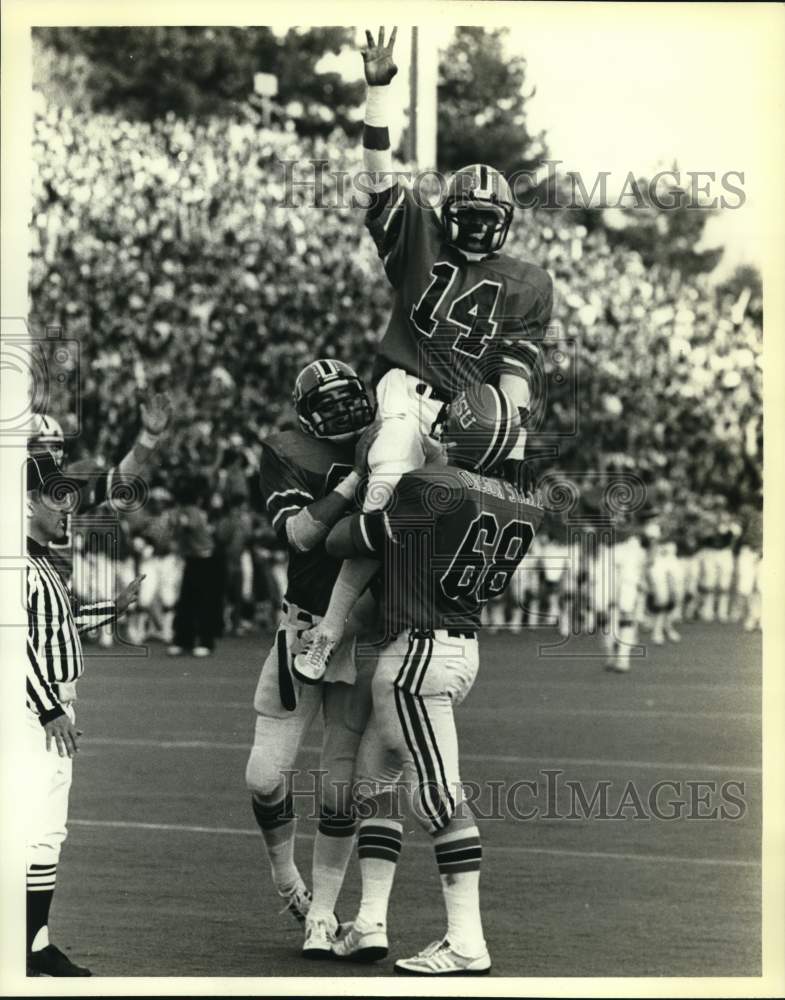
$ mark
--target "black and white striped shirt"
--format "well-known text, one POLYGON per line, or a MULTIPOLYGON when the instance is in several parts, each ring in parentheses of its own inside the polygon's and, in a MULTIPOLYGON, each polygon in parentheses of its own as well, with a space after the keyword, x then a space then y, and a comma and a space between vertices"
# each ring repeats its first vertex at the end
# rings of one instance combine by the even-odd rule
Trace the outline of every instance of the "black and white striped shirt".
POLYGON ((107 623, 115 617, 116 611, 113 600, 78 607, 53 562, 49 549, 28 537, 27 544, 27 604, 28 624, 27 647, 27 705, 39 718, 42 725, 63 713, 57 685, 76 681, 83 674, 84 665, 80 634, 107 623))

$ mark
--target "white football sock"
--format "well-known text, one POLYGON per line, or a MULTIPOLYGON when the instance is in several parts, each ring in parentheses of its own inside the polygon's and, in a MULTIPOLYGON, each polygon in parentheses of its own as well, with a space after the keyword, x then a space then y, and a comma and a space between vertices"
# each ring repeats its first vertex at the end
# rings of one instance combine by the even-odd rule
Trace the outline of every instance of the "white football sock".
POLYGON ((481 953, 485 945, 480 910, 479 887, 481 857, 482 853, 477 826, 470 826, 450 830, 433 839, 447 915, 447 938, 450 944, 460 955, 473 956, 481 953))
POLYGON ((443 895, 447 912, 447 937, 450 944, 459 954, 473 956, 482 950, 484 940, 479 901, 479 871, 469 871, 440 876, 443 895))
POLYGON ((379 926, 386 927, 388 907, 402 842, 402 824, 394 820, 382 819, 371 819, 362 822, 360 826, 358 850, 362 882, 362 899, 355 924, 358 928, 367 930, 379 926))
POLYGON ((313 897, 309 913, 311 917, 328 919, 333 915, 356 839, 353 834, 343 836, 329 835, 318 829, 315 837, 313 853, 313 897))
POLYGON ((357 601, 379 566, 376 560, 364 558, 357 558, 344 561, 333 588, 328 608, 318 628, 335 637, 340 637, 343 633, 346 620, 357 601))

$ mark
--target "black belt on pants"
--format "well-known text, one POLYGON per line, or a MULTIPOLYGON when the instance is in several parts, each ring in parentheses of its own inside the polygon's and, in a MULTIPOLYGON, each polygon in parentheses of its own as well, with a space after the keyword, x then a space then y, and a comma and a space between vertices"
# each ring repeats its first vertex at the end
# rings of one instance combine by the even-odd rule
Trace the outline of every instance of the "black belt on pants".
MULTIPOLYGON (((478 634, 474 631, 464 630, 447 629, 446 632, 449 637, 454 638, 476 639, 478 634)), ((412 638, 419 639, 434 638, 435 634, 434 630, 413 630, 409 631, 412 638)))

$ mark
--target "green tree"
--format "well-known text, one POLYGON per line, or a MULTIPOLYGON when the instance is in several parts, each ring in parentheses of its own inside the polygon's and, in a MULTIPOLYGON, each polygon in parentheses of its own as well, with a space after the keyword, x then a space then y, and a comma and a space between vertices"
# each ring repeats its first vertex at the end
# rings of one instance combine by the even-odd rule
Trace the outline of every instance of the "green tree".
MULTIPOLYGON (((253 77, 256 72, 272 73, 278 80, 277 104, 282 107, 297 100, 304 108, 294 123, 303 134, 326 133, 337 125, 352 131, 358 128, 350 113, 363 99, 362 84, 344 82, 338 74, 317 72, 317 65, 326 52, 339 53, 344 46, 353 44, 353 29, 341 27, 291 29, 282 36, 265 27, 122 27, 118 28, 38 28, 35 33, 37 42, 65 56, 64 75, 76 56, 85 60, 88 68, 87 88, 93 109, 117 111, 131 118, 154 119, 171 111, 180 116, 230 113, 246 102, 253 89, 253 77)), ((56 77, 50 65, 47 79, 53 90, 62 90, 56 77)))
POLYGON ((491 164, 508 176, 518 170, 534 170, 547 154, 544 133, 532 134, 527 125, 526 103, 534 91, 525 94, 526 60, 519 56, 508 56, 503 49, 507 29, 486 29, 479 27, 457 27, 451 44, 440 55, 438 89, 438 167, 443 170, 453 170, 470 163, 483 162, 491 164))

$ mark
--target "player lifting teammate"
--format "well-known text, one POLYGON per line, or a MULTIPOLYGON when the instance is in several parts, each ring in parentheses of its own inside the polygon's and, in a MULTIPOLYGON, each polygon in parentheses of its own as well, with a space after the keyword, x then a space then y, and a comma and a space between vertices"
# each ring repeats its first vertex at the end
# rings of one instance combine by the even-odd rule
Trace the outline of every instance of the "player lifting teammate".
MULTIPOLYGON (((393 174, 389 132, 389 85, 398 70, 393 61, 394 29, 386 45, 382 28, 377 41, 366 31, 367 47, 363 53, 367 94, 363 140, 364 162, 373 194, 365 219, 393 289, 393 307, 374 370, 378 410, 378 433, 368 454, 370 477, 365 510, 381 509, 400 476, 423 465, 435 451, 430 433, 442 409, 464 386, 491 383, 501 424, 508 398, 521 413, 519 436, 505 464, 504 474, 514 482, 520 481, 533 376, 540 354, 537 343, 550 317, 553 282, 543 269, 502 252, 515 208, 510 187, 497 169, 480 163, 455 172, 439 209, 424 205, 423 198, 393 174)), ((344 563, 321 624, 309 635, 310 648, 295 659, 295 670, 304 682, 316 682, 322 677, 350 610, 375 570, 373 560, 354 558, 344 563)))
POLYGON ((257 714, 253 746, 246 767, 246 781, 271 865, 273 880, 289 911, 301 922, 312 908, 314 930, 304 949, 305 956, 328 952, 337 928, 333 911, 354 842, 354 824, 348 804, 340 800, 341 788, 348 797, 355 755, 370 707, 370 695, 366 689, 365 708, 356 677, 353 643, 348 636, 332 660, 322 685, 305 687, 291 675, 291 657, 300 649, 302 633, 316 622, 325 609, 341 562, 328 556, 323 543, 331 527, 349 511, 359 482, 355 461, 355 440, 373 419, 373 408, 363 385, 350 366, 333 360, 318 360, 303 368, 296 381, 293 400, 301 428, 274 435, 262 442, 261 487, 274 531, 289 550, 287 586, 278 633, 261 671, 253 703, 257 714), (302 740, 321 707, 325 724, 322 765, 326 774, 322 786, 319 827, 314 845, 313 870, 320 889, 312 899, 294 862, 295 819, 285 773, 293 771, 302 740))
POLYGON ((450 465, 431 464, 401 476, 385 511, 357 513, 339 523, 328 536, 327 551, 346 558, 361 555, 383 561, 383 603, 390 644, 381 652, 373 680, 373 714, 361 742, 356 769, 355 794, 360 815, 359 848, 363 893, 358 917, 332 948, 337 958, 371 962, 387 955, 386 916, 403 831, 390 795, 402 775, 411 781, 415 814, 432 837, 447 913, 447 934, 415 956, 396 963, 398 973, 429 975, 481 974, 489 971, 491 964, 483 934, 479 903, 480 840, 474 817, 463 799, 454 708, 469 694, 478 670, 477 632, 484 603, 505 590, 529 546, 542 517, 542 508, 516 487, 494 476, 515 445, 520 418, 514 410, 501 426, 496 419, 496 391, 486 385, 460 394, 451 406, 442 440, 450 465))

